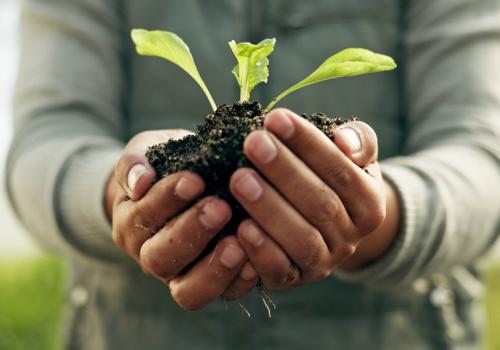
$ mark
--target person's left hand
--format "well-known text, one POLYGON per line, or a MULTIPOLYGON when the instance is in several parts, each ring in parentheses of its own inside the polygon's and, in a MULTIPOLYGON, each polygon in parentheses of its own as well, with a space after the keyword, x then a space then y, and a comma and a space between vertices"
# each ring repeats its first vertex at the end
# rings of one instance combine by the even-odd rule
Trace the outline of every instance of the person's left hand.
MULTIPOLYGON (((237 236, 252 265, 257 271, 266 290, 283 290, 326 278, 338 267, 354 254, 360 241, 383 223, 386 213, 386 186, 382 179, 377 157, 378 150, 376 134, 367 124, 357 121, 350 122, 335 130, 334 142, 309 122, 287 109, 276 109, 269 113, 265 121, 265 129, 252 132, 245 140, 244 152, 260 172, 247 168, 239 169, 233 175, 230 182, 230 191, 252 217, 242 222, 238 229, 237 236)), ((237 297, 229 290, 224 295, 231 300, 237 297)))

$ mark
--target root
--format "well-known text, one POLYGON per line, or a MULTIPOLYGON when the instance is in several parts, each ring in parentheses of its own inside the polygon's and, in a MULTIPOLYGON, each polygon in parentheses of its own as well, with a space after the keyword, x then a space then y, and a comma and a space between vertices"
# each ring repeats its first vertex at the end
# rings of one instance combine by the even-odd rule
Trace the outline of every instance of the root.
POLYGON ((259 282, 257 285, 258 290, 262 301, 268 313, 268 318, 271 319, 272 317, 272 310, 277 310, 276 306, 270 297, 263 288, 262 284, 259 280, 259 282))
POLYGON ((243 315, 244 315, 249 319, 251 318, 251 314, 245 306, 240 302, 238 302, 240 309, 243 315))

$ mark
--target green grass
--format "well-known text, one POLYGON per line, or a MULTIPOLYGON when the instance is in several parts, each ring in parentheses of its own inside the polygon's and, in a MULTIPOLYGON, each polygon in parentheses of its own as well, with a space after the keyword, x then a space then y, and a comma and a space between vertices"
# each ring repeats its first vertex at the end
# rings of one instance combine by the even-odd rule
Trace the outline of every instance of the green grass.
POLYGON ((60 348, 60 332, 59 327, 62 313, 63 301, 63 288, 65 271, 64 266, 60 259, 52 257, 38 257, 15 261, 0 261, 0 349, 18 350, 52 350, 60 348))
MULTIPOLYGON (((64 263, 60 259, 53 257, 37 257, 18 261, 0 261, 0 349, 17 350, 55 350, 61 348, 60 325, 64 302, 63 290, 65 271, 64 263)), ((489 269, 485 275, 487 290, 485 300, 488 319, 487 336, 487 350, 500 350, 500 265, 489 269)))
POLYGON ((486 311, 488 319, 488 326, 486 331, 487 345, 487 350, 500 350, 500 265, 496 265, 488 270, 485 275, 486 288, 487 292, 485 297, 486 311))

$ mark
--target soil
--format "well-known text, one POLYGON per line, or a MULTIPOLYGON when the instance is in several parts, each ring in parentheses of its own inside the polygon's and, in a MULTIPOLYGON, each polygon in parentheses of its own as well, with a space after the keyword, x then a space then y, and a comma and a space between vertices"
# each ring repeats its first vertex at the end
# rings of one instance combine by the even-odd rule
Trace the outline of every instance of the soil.
MULTIPOLYGON (((204 196, 215 195, 227 201, 233 209, 232 219, 220 233, 221 237, 235 233, 238 225, 241 221, 248 217, 247 213, 230 194, 228 186, 230 177, 235 170, 242 167, 254 167, 243 154, 243 143, 246 136, 251 132, 263 127, 264 117, 262 105, 257 102, 239 102, 232 105, 222 105, 213 113, 205 117, 204 123, 197 127, 196 134, 187 136, 179 140, 172 140, 166 143, 156 145, 149 148, 146 155, 150 163, 156 171, 158 180, 170 174, 184 170, 190 170, 196 172, 204 179, 206 186, 204 196)), ((334 129, 349 120, 338 118, 331 118, 321 112, 301 116, 311 122, 332 139, 334 129)))

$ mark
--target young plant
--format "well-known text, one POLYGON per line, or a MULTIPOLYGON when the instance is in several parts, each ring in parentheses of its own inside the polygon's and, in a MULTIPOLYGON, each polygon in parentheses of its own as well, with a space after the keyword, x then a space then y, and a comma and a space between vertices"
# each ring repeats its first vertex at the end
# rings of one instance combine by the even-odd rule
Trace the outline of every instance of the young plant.
MULTIPOLYGON (((397 66, 391 57, 360 48, 347 48, 329 57, 307 77, 287 89, 271 100, 263 112, 268 112, 274 105, 286 96, 295 91, 306 86, 333 79, 391 70, 397 66)), ((134 29, 131 34, 137 50, 140 55, 161 57, 177 65, 189 74, 198 84, 206 95, 214 112, 217 106, 199 73, 189 49, 182 39, 173 33, 164 31, 149 31, 142 29, 134 29)), ((232 71, 240 87, 240 102, 249 101, 251 91, 261 82, 267 83, 269 73, 268 66, 269 62, 268 57, 274 49, 276 38, 263 40, 257 44, 252 44, 248 42, 237 43, 233 40, 228 43, 238 63, 232 71)))
POLYGON ((276 39, 274 38, 272 39, 265 39, 257 44, 252 44, 248 42, 237 43, 233 40, 228 43, 238 63, 232 70, 233 75, 235 76, 240 87, 240 102, 249 101, 250 97, 250 92, 261 82, 267 83, 269 72, 268 67, 269 61, 267 57, 273 52, 276 39))

